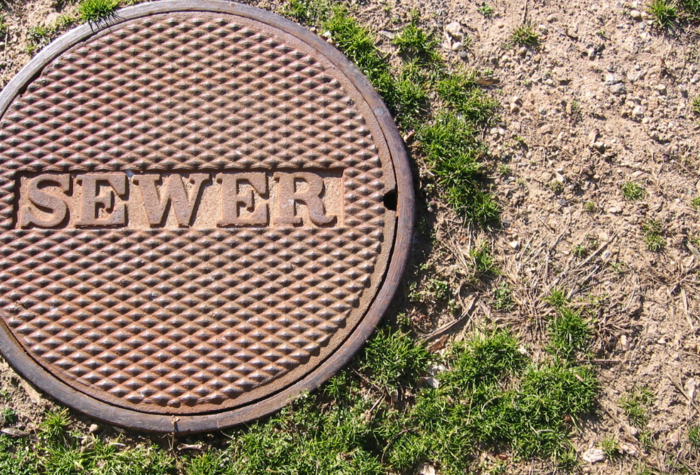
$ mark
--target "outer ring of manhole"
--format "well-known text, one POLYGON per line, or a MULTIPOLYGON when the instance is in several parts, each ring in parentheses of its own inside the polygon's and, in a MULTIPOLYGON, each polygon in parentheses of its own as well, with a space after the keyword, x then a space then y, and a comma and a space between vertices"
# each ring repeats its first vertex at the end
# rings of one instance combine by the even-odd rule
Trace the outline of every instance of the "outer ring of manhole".
MULTIPOLYGON (((245 21, 253 21, 283 35, 289 35, 342 76, 355 90, 354 101, 364 102, 357 107, 364 107, 364 118, 374 121, 374 144, 389 154, 393 176, 385 179, 395 183, 396 213, 389 216, 394 220, 394 230, 384 268, 372 295, 364 298, 366 302, 364 313, 333 350, 297 379, 271 391, 265 396, 228 409, 181 413, 133 408, 104 400, 83 386, 73 384, 52 374, 52 368, 39 363, 36 356, 27 351, 7 324, 8 316, 4 309, 0 321, 0 347, 3 355, 18 372, 42 390, 63 403, 100 420, 138 430, 187 433, 220 429, 253 420, 279 409, 301 394, 316 388, 346 364, 369 337, 389 305, 396 291, 406 266, 413 230, 414 198, 410 168, 401 138, 391 116, 382 101, 365 76, 336 49, 311 32, 275 14, 256 8, 228 2, 171 0, 136 6, 119 11, 116 16, 101 25, 87 24, 70 31, 42 51, 19 72, 0 94, 0 116, 5 117, 14 101, 26 94, 30 86, 54 60, 77 45, 87 43, 106 31, 115 30, 131 21, 163 15, 199 13, 205 14, 230 15, 245 21)), ((6 248, 11 241, 5 240, 0 245, 6 248)), ((55 171, 49 167, 43 171, 55 171)), ((14 201, 12 207, 20 206, 14 201)), ((15 182, 21 181, 13 175, 15 182)))

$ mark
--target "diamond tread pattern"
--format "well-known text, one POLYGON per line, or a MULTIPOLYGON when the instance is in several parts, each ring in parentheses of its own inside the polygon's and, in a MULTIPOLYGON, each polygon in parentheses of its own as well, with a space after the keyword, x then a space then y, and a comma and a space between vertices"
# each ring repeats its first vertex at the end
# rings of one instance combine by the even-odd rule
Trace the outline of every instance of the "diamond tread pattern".
POLYGON ((66 52, 53 61, 10 106, 0 123, 0 307, 7 324, 27 351, 48 370, 75 387, 82 385, 120 405, 164 413, 191 413, 235 407, 242 394, 264 396, 267 384, 293 371, 328 348, 331 340, 340 342, 362 316, 360 300, 370 286, 384 240, 383 171, 372 136, 347 91, 316 59, 243 21, 201 13, 133 20, 66 52), (13 230, 17 174, 107 171, 156 172, 279 169, 343 170, 344 226, 336 228, 304 228, 133 230, 105 229, 13 230))

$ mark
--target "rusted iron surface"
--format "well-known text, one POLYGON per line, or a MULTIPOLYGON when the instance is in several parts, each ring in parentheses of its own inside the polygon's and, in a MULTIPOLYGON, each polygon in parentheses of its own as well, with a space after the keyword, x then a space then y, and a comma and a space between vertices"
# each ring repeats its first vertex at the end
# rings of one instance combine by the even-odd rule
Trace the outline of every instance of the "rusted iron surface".
POLYGON ((40 54, 0 94, 0 303, 4 332, 0 332, 3 355, 33 383, 69 405, 110 422, 146 430, 189 432, 217 428, 249 420, 277 409, 298 393, 316 387, 347 361, 368 336, 392 297, 405 264, 412 225, 413 200, 406 158, 388 112, 364 78, 338 52, 311 33, 269 12, 227 2, 171 1, 127 9, 99 29, 87 25, 72 31, 40 54))

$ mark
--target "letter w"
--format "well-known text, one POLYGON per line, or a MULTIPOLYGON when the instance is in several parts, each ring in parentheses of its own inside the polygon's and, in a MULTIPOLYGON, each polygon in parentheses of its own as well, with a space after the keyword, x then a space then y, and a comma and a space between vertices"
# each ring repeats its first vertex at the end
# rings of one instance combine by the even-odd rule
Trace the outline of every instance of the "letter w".
POLYGON ((133 180, 139 187, 143 199, 143 203, 151 226, 157 226, 162 225, 169 205, 173 208, 177 222, 180 227, 190 226, 195 207, 199 199, 202 185, 210 179, 208 174, 191 174, 188 179, 193 185, 190 198, 188 197, 182 179, 179 175, 171 175, 167 180, 164 191, 160 198, 156 185, 162 178, 158 175, 145 175, 135 176, 133 180))

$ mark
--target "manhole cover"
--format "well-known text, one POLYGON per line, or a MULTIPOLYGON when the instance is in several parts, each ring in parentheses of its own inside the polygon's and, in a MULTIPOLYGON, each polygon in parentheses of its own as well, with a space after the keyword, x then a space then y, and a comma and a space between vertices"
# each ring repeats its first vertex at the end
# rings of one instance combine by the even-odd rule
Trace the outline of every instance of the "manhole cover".
POLYGON ((0 94, 0 294, 2 354, 28 379, 58 400, 100 419, 137 429, 184 432, 208 430, 248 421, 282 407, 301 392, 315 388, 346 363, 371 333, 392 297, 404 267, 411 236, 413 204, 410 174, 400 138, 386 109, 366 78, 337 51, 312 33, 278 16, 255 8, 218 1, 165 1, 122 10, 104 26, 84 25, 68 33, 34 58, 0 94))

